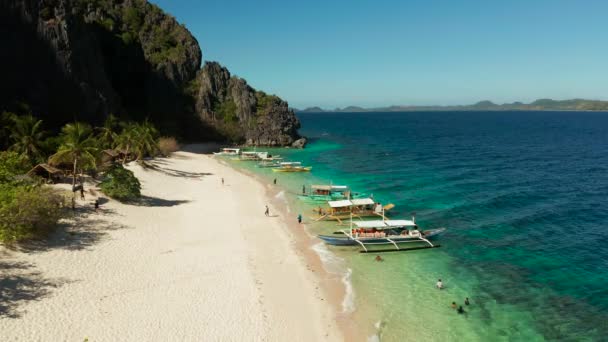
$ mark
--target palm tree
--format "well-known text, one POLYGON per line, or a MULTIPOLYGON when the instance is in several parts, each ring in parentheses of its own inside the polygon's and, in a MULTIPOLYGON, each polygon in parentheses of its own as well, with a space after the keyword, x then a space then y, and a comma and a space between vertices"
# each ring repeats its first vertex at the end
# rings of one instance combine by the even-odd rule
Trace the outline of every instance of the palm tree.
POLYGON ((61 137, 62 143, 56 153, 49 158, 50 164, 58 164, 66 162, 73 163, 73 177, 72 188, 75 189, 76 177, 77 171, 89 166, 96 167, 97 154, 99 150, 93 135, 93 130, 89 124, 76 122, 65 125, 62 129, 61 137))
POLYGON ((118 135, 117 132, 118 125, 119 123, 117 118, 111 113, 104 122, 104 126, 96 128, 98 131, 97 139, 100 144, 101 148, 114 148, 115 146, 118 135))
POLYGON ((42 129, 42 120, 39 120, 30 114, 26 115, 20 116, 12 116, 13 126, 9 137, 12 144, 9 149, 20 154, 22 159, 32 162, 38 159, 42 156, 42 148, 41 146, 45 133, 42 129))
POLYGON ((158 150, 158 132, 154 126, 146 120, 144 123, 128 123, 124 125, 121 133, 116 140, 118 148, 122 149, 125 153, 125 157, 123 161, 123 165, 125 163, 129 154, 132 154, 136 156, 136 160, 139 160, 146 156, 154 155, 158 150))

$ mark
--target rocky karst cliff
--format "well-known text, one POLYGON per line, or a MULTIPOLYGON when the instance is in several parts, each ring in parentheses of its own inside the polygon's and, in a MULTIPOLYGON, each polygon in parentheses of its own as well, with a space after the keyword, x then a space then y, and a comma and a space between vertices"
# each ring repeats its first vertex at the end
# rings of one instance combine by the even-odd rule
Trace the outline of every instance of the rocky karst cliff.
POLYGON ((208 63, 200 70, 202 54, 197 41, 186 28, 156 6, 144 0, 0 0, 0 33, 2 37, 2 48, 0 54, 0 69, 3 79, 0 89, 0 110, 9 110, 20 103, 26 103, 51 127, 58 127, 66 122, 76 119, 99 124, 110 113, 136 120, 149 118, 163 129, 166 134, 175 134, 191 140, 218 139, 226 138, 251 144, 268 145, 288 145, 298 138, 297 130, 299 123, 285 101, 253 89, 242 79, 230 75, 229 71, 216 63, 208 63))
POLYGON ((247 144, 256 145, 282 146, 292 144, 298 135, 296 130, 301 126, 292 110, 288 108, 287 103, 279 98, 254 89, 247 84, 245 80, 231 75, 227 69, 214 62, 208 62, 197 75, 196 82, 198 91, 195 95, 196 101, 196 111, 201 119, 214 125, 225 134, 237 140, 244 140, 247 144))

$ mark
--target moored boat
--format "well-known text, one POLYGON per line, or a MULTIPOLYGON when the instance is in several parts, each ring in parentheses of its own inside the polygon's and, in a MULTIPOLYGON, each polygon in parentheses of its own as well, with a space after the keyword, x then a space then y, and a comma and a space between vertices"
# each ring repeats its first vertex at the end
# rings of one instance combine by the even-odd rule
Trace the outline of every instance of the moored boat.
POLYGON ((351 222, 351 228, 340 230, 342 236, 318 235, 318 237, 326 243, 331 245, 342 246, 361 246, 364 252, 368 252, 371 247, 378 245, 392 245, 396 251, 403 250, 408 250, 413 248, 404 249, 399 247, 399 244, 419 242, 424 243, 425 247, 418 247, 414 249, 439 247, 428 240, 433 239, 444 232, 446 228, 441 228, 426 230, 420 230, 416 224, 414 218, 411 220, 383 220, 351 222))
POLYGON ((236 156, 240 155, 240 149, 238 148, 223 148, 218 152, 213 152, 214 155, 219 156, 236 156))
POLYGON ((272 171, 277 172, 307 172, 311 171, 312 167, 313 166, 303 166, 302 167, 301 162, 280 162, 278 167, 276 167, 272 168, 272 171))
POLYGON ((323 202, 356 198, 362 197, 362 194, 353 194, 348 186, 342 185, 310 185, 310 193, 303 193, 297 197, 302 200, 316 202, 323 202))
POLYGON ((357 199, 330 201, 327 202, 327 208, 320 207, 312 210, 319 215, 313 219, 316 221, 327 220, 335 220, 342 224, 343 220, 354 217, 360 219, 364 217, 374 217, 378 216, 386 220, 386 213, 394 208, 394 204, 388 204, 384 206, 380 203, 376 203, 372 198, 355 198, 357 199))

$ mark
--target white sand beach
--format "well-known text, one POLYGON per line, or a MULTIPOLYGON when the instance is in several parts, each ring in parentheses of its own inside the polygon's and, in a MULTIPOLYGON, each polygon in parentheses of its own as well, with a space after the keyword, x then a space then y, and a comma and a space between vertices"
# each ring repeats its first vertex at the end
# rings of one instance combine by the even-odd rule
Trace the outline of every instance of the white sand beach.
POLYGON ((49 242, 35 244, 18 251, 0 248, 0 340, 7 341, 120 341, 331 341, 343 339, 336 322, 336 312, 326 297, 315 272, 311 272, 303 256, 306 252, 296 252, 297 247, 282 215, 271 206, 271 217, 265 217, 266 186, 220 163, 211 156, 179 151, 171 158, 152 161, 153 169, 144 169, 135 163, 129 166, 142 183, 144 199, 140 205, 126 205, 113 200, 102 201, 101 212, 95 213, 91 208, 91 197, 77 203, 84 205, 76 221, 65 225, 49 242))

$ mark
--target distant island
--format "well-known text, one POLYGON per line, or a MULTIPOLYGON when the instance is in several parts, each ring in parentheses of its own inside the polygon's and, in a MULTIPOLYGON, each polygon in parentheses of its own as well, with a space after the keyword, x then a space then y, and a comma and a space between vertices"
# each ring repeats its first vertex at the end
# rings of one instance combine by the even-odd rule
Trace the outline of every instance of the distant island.
POLYGON ((371 108, 364 108, 356 106, 349 106, 342 108, 338 108, 331 110, 325 110, 319 107, 310 107, 302 110, 294 109, 296 112, 307 113, 340 112, 399 112, 422 111, 521 111, 529 110, 534 111, 552 110, 559 111, 608 111, 608 101, 577 99, 563 100, 539 99, 528 104, 520 102, 507 103, 503 104, 496 104, 490 101, 481 101, 471 105, 439 106, 394 106, 371 108))

